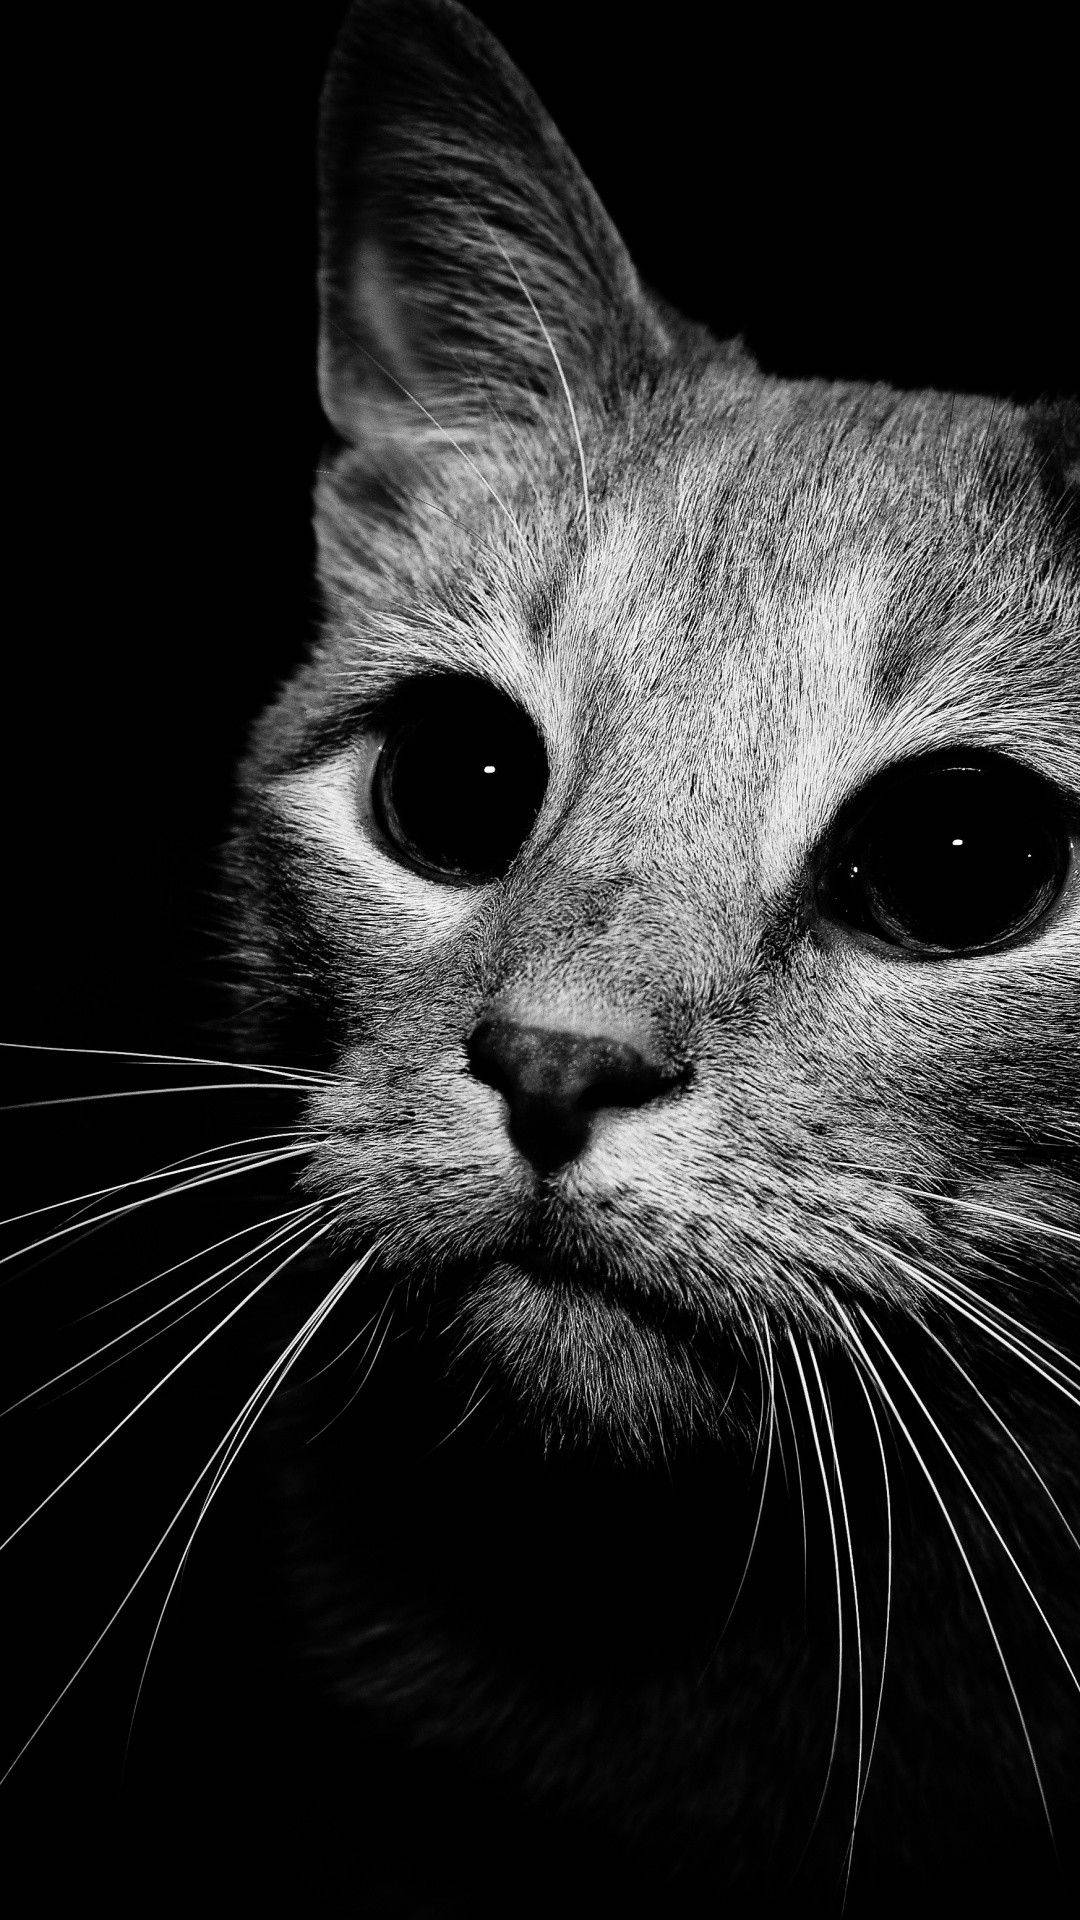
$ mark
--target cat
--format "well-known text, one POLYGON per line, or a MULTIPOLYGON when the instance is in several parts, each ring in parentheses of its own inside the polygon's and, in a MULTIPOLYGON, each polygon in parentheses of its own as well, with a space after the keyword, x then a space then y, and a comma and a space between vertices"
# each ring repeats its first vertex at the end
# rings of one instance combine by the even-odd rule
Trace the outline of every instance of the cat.
POLYGON ((615 229, 534 95, 484 28, 448 0, 355 6, 326 80, 322 127, 321 395, 336 441, 318 476, 316 523, 325 620, 316 651, 263 718, 246 764, 231 863, 259 1028, 272 1053, 328 1072, 307 1103, 317 1139, 300 1184, 332 1207, 337 1257, 362 1261, 384 1345, 362 1396, 296 1472, 298 1587, 325 1684, 399 1735, 503 1781, 544 1831, 621 1858, 702 1898, 861 1895, 1037 1866, 1076 1801, 1075 1365, 1065 1351, 1079 1268, 1080 666, 1076 410, 765 376, 737 343, 719 344, 643 287, 615 229))
POLYGON ((871 1911, 945 1889, 1063 1888, 1078 1797, 1076 1331, 1080 1236, 1080 416, 1072 401, 1024 408, 976 397, 770 376, 643 286, 615 228, 531 89, 486 30, 452 0, 357 0, 337 42, 323 99, 320 396, 334 436, 315 489, 321 634, 254 729, 226 859, 246 1056, 295 1077, 305 1144, 295 1175, 319 1301, 300 1333, 287 1287, 254 1305, 279 1390, 266 1486, 312 1688, 326 1697, 339 1850, 360 1912, 719 1911, 871 1911), (324 1320, 362 1363, 353 1385, 294 1366, 324 1320))

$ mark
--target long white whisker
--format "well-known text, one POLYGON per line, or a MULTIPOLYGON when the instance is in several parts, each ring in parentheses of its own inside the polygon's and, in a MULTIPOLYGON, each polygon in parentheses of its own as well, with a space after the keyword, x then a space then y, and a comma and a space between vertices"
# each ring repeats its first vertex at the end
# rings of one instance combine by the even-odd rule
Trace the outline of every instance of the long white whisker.
MULTIPOLYGON (((347 1354, 367 1335, 381 1318, 382 1309, 367 1321, 323 1364, 305 1377, 305 1384, 309 1384, 322 1377, 332 1369, 338 1367, 347 1354)), ((388 1305, 394 1291, 393 1287, 384 1305, 388 1305)))
POLYGON ((389 1334, 393 1316, 392 1307, 394 1289, 392 1288, 375 1319, 375 1324, 360 1364, 362 1370, 357 1385, 344 1403, 328 1421, 307 1438, 306 1444, 310 1445, 340 1419, 355 1402, 370 1376, 382 1352, 389 1334), (386 1315, 385 1323, 380 1334, 380 1324, 386 1315))
POLYGON ((947 1278, 950 1285, 975 1302, 986 1313, 1007 1323, 1021 1334, 1025 1342, 1030 1342, 1042 1348, 1058 1362, 1064 1377, 1068 1377, 1067 1370, 1071 1368, 1080 1382, 1080 1363, 1068 1353, 1030 1328, 1016 1316, 1012 1314, 995 1302, 989 1301, 974 1288, 950 1274, 947 1278))
MULTIPOLYGON (((767 1366, 765 1359, 765 1348, 756 1321, 752 1320, 753 1344, 753 1357, 757 1369, 759 1385, 759 1410, 751 1463, 754 1469, 760 1456, 762 1440, 770 1413, 774 1409, 770 1395, 767 1366)), ((745 1358, 745 1351, 740 1338, 737 1345, 741 1357, 745 1358)), ((768 1346, 771 1352, 771 1338, 768 1346)), ((768 1339, 767 1325, 765 1331, 768 1339)))
POLYGON ((881 1461, 886 1513, 886 1594, 881 1666, 872 1731, 869 1743, 857 1816, 868 1784, 881 1719, 887 1664, 891 1623, 893 1571, 893 1529, 891 1492, 885 1448, 877 1413, 861 1370, 857 1362, 857 1356, 853 1355, 853 1370, 866 1402, 874 1429, 881 1461))
POLYGON ((957 1196, 918 1187, 906 1181, 882 1174, 882 1170, 872 1163, 842 1158, 835 1164, 848 1170, 870 1174, 889 1190, 935 1204, 943 1204, 1023 1228, 1030 1232, 1064 1239, 1073 1244, 1080 1244, 1080 1233, 1031 1216, 993 1207, 984 1202, 965 1200, 957 1196))
MULTIPOLYGON (((17 1753, 0 1779, 0 1786, 4 1783, 72 1688, 128 1604, 201 1485, 237 1426, 234 1421, 207 1461, 199 1475, 178 1507, 130 1586, 89 1649, 17 1753)), ((333 1223, 327 1220, 311 1238, 310 1244, 328 1230, 333 1223)), ((292 1252, 283 1266, 299 1256, 306 1248, 300 1247, 292 1252)))
POLYGON ((838 1539, 830 1486, 806 1377, 794 1337, 788 1328, 786 1336, 792 1351, 806 1405, 813 1443, 818 1463, 825 1501, 833 1555, 838 1632, 837 1682, 833 1727, 825 1779, 810 1831, 812 1835, 819 1819, 831 1779, 838 1744, 844 1668, 844 1647, 842 1585, 838 1539))
POLYGON ((834 1307, 897 1426, 907 1442, 909 1449, 925 1480, 950 1532, 986 1623, 1012 1699, 1029 1757, 1048 1829, 1053 1837, 1053 1828, 1046 1795, 1027 1724, 1004 1652, 976 1574, 945 1501, 913 1437, 871 1356, 845 1309, 836 1301, 834 1307))
POLYGON ((0 1230, 66 1207, 87 1207, 97 1200, 163 1179, 173 1172, 198 1172, 218 1165, 237 1163, 246 1156, 236 1152, 236 1148, 251 1147, 271 1141, 284 1142, 302 1136, 313 1141, 320 1136, 310 1135, 308 1129, 298 1127, 222 1142, 219 1148, 204 1147, 166 1163, 150 1172, 79 1194, 65 1196, 0 1220, 0 1230))
POLYGON ((804 1606, 806 1601, 808 1588, 808 1533, 804 1483, 801 1466, 801 1456, 796 1425, 792 1408, 781 1366, 777 1365, 775 1372, 784 1400, 792 1440, 799 1504, 802 1541, 804 1588, 804 1606))
POLYGON ((938 1337, 929 1326, 924 1325, 921 1330, 938 1348, 963 1379, 1007 1438, 1042 1490, 1076 1546, 1080 1549, 1080 1540, 1052 1491, 1025 1449, 988 1397, 943 1340, 938 1337))
MULTIPOLYGON (((0 1411, 0 1419, 40 1396, 72 1375, 92 1366, 93 1362, 120 1344, 131 1340, 141 1329, 181 1306, 182 1301, 201 1295, 195 1306, 186 1308, 158 1330, 154 1337, 172 1331, 194 1312, 198 1311, 254 1269, 262 1258, 291 1237, 299 1238, 308 1219, 325 1204, 317 1199, 261 1224, 277 1227, 253 1250, 248 1248, 207 1276, 157 1308, 129 1327, 25 1394, 0 1411), (233 1268, 239 1269, 219 1287, 213 1285, 233 1268)), ((129 1347, 110 1364, 129 1357, 150 1343, 144 1339, 129 1347)), ((98 1369, 95 1378, 105 1369, 98 1369)))
POLYGON ((373 1250, 351 1265, 335 1283, 271 1365, 206 1462, 169 1528, 173 1525, 217 1460, 221 1457, 168 1586, 150 1640, 137 1687, 131 1718, 133 1728, 154 1649, 161 1631, 169 1603, 187 1563, 199 1528, 229 1471, 276 1392, 369 1259, 373 1250))
POLYGON ((860 1316, 880 1345, 934 1432, 964 1482, 1025 1589, 1046 1629, 1076 1689, 1080 1693, 1080 1682, 1057 1635, 1035 1593, 1003 1534, 942 1430, 883 1337, 863 1309, 859 1307, 860 1316))
POLYGON ((807 1356, 814 1373, 832 1456, 846 1547, 853 1605, 858 1709, 855 1797, 851 1836, 847 1853, 848 1873, 850 1869, 855 1833, 862 1796, 865 1705, 862 1636, 857 1574, 847 1501, 844 1486, 832 1412, 825 1386, 813 1348, 808 1345, 807 1356))
POLYGON ((139 1064, 164 1064, 220 1068, 227 1071, 236 1071, 241 1065, 245 1072, 279 1079, 292 1078, 298 1082, 319 1085, 335 1084, 340 1076, 311 1069, 299 1069, 269 1064, 215 1058, 111 1049, 62 1046, 0 1040, 0 1050, 101 1059, 110 1059, 139 1064))
POLYGON ((132 1201, 93 1216, 75 1221, 56 1229, 26 1246, 0 1256, 0 1266, 21 1259, 76 1232, 128 1215, 145 1207, 220 1182, 279 1164, 288 1159, 309 1152, 308 1144, 301 1144, 262 1156, 241 1156, 239 1165, 226 1164, 224 1169, 201 1175, 197 1178, 168 1186, 161 1192, 132 1201))
POLYGON ((951 1310, 981 1330, 1075 1407, 1080 1408, 1080 1397, 1065 1375, 1052 1362, 1033 1352, 1020 1337, 995 1324, 988 1311, 971 1307, 949 1289, 936 1283, 926 1282, 930 1290, 946 1302, 951 1310))
POLYGON ((1080 1407, 1076 1387, 1065 1370, 1053 1361, 1033 1352, 1026 1343, 1029 1339, 1057 1356, 1070 1367, 1076 1367, 1070 1357, 1028 1328, 1021 1321, 929 1261, 918 1268, 872 1237, 859 1233, 853 1233, 858 1244, 888 1260, 924 1290, 944 1300, 951 1309, 977 1326, 1057 1390, 1075 1406, 1080 1407), (1008 1333, 995 1320, 1017 1329, 1019 1334, 1008 1333), (975 1308, 965 1304, 961 1294, 978 1304, 975 1308))
POLYGON ((478 1377, 468 1397, 464 1411, 454 1425, 436 1444, 436 1449, 445 1446, 456 1435, 490 1395, 491 1385, 484 1370, 478 1377))
POLYGON ((982 1202, 965 1201, 954 1195, 936 1194, 913 1187, 905 1186, 902 1190, 914 1197, 943 1203, 1052 1237, 1064 1239, 1074 1245, 1080 1245, 1080 1233, 1031 1217, 992 1207, 982 1202))
MULTIPOLYGON (((294 1210, 287 1210, 282 1213, 247 1223, 208 1246, 199 1248, 163 1269, 79 1315, 76 1324, 95 1318, 114 1309, 125 1301, 199 1260, 215 1253, 221 1248, 239 1239, 259 1232, 285 1218, 294 1210)), ((313 1135, 305 1144, 309 1147, 320 1143, 319 1137, 313 1135)))
POLYGON ((280 1092, 295 1094, 301 1090, 295 1082, 237 1080, 191 1083, 173 1086, 112 1090, 82 1095, 59 1096, 7 1104, 0 1108, 0 1115, 64 1107, 92 1105, 145 1098, 174 1097, 190 1094, 226 1091, 253 1092, 280 1092))
POLYGON ((12 1543, 24 1530, 75 1478, 103 1449, 191 1360, 301 1253, 332 1225, 335 1215, 320 1226, 310 1239, 291 1251, 287 1258, 266 1275, 173 1365, 105 1435, 89 1451, 17 1525, 0 1544, 0 1551, 12 1543))
MULTIPOLYGON (((768 1487, 776 1424, 775 1411, 774 1350, 771 1336, 767 1324, 762 1327, 769 1393, 768 1404, 769 1410, 765 1457, 760 1494, 748 1549, 739 1581, 710 1658, 710 1665, 733 1617, 748 1576, 760 1530, 768 1487)), ((764 1380, 763 1375, 763 1407, 765 1403, 764 1380)))

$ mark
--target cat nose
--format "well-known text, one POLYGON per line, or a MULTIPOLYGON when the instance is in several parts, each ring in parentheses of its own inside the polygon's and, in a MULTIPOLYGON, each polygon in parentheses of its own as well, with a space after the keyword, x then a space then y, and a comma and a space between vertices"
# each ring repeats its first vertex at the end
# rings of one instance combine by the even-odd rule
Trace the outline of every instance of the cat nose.
POLYGON ((510 1018, 482 1018, 470 1037, 467 1050, 472 1073, 504 1095, 509 1105, 509 1132, 517 1148, 540 1171, 549 1171, 577 1157, 587 1143, 594 1115, 603 1108, 642 1105, 671 1087, 678 1077, 628 1040, 518 1023, 510 1018))

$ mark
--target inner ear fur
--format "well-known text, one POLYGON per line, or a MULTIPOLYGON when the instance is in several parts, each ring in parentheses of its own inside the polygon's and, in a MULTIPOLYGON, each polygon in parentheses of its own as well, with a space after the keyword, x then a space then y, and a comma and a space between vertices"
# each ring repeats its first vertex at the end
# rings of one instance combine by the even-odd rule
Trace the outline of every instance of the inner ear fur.
POLYGON ((645 299, 625 247, 596 194, 536 95, 486 29, 452 0, 358 0, 343 26, 325 83, 320 128, 320 386, 325 413, 341 438, 374 457, 387 440, 434 452, 452 434, 459 443, 490 438, 495 424, 534 417, 538 398, 558 396, 556 354, 575 393, 600 385, 612 363, 663 352, 663 323, 645 299))

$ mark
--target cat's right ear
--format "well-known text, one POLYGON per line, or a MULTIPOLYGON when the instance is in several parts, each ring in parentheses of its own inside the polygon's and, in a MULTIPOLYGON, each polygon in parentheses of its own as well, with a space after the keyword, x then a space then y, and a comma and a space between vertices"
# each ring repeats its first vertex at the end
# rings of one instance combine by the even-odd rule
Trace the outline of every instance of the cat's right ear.
POLYGON ((396 454, 449 459, 451 447, 481 449, 501 424, 536 418, 538 398, 560 404, 564 377, 581 405, 600 389, 618 358, 653 359, 665 351, 664 325, 643 294, 625 248, 593 189, 534 93, 487 30, 452 0, 358 0, 341 31, 325 84, 320 132, 321 256, 320 389, 330 423, 373 470, 396 454))

